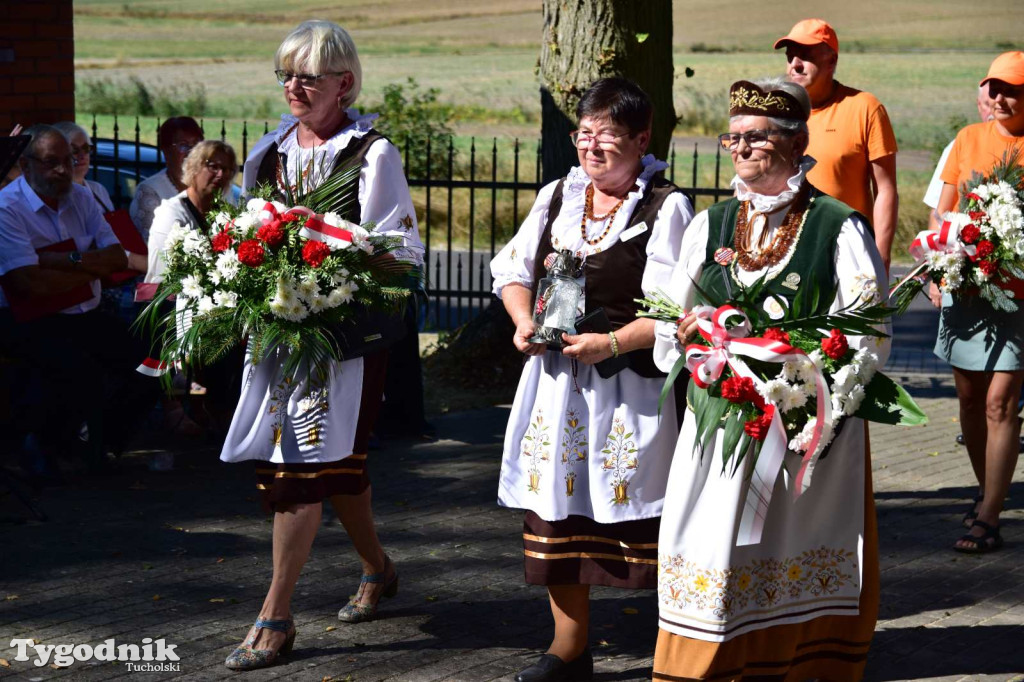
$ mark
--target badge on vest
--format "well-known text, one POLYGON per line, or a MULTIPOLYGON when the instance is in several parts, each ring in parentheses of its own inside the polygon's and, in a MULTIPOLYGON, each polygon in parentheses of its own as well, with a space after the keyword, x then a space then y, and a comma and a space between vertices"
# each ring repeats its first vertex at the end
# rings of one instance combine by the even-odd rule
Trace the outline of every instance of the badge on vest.
POLYGON ((795 291, 799 289, 801 278, 798 273, 793 272, 787 275, 782 283, 782 286, 789 288, 795 291))
POLYGON ((646 222, 642 222, 625 230, 620 235, 620 241, 626 241, 649 230, 646 222))
POLYGON ((735 258, 735 251, 731 248, 723 246, 717 249, 714 253, 713 257, 715 262, 720 265, 725 266, 729 265, 735 258))

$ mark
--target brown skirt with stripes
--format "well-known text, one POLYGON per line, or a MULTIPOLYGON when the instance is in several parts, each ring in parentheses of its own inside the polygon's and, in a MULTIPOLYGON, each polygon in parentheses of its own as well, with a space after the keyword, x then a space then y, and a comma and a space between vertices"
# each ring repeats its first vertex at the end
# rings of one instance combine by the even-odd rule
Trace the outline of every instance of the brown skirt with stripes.
POLYGON ((862 679, 878 613, 880 590, 877 525, 871 475, 870 446, 866 439, 864 550, 861 594, 858 616, 824 616, 802 623, 778 625, 740 635, 724 642, 709 642, 681 636, 659 629, 655 653, 653 680, 663 682, 680 682, 694 680, 758 680, 777 682, 795 682, 811 679, 852 682, 862 679))
POLYGON ((261 504, 266 511, 276 511, 293 504, 316 503, 335 495, 357 495, 366 490, 370 483, 367 468, 367 454, 369 439, 381 405, 387 362, 387 350, 363 357, 363 380, 359 412, 352 454, 337 461, 321 463, 289 463, 275 464, 260 461, 256 466, 256 475, 261 504))
POLYGON ((543 585, 599 585, 634 589, 647 588, 654 589, 657 585, 657 546, 660 517, 608 524, 599 523, 587 517, 574 515, 560 521, 547 522, 531 511, 527 511, 524 520, 525 579, 528 584, 543 585))

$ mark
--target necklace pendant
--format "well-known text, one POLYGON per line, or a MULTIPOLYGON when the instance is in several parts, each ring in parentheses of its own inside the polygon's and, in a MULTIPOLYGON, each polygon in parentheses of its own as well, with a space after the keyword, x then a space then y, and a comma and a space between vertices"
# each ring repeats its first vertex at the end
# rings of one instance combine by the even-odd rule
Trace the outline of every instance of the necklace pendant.
POLYGON ((717 249, 714 253, 713 257, 715 262, 720 265, 725 266, 729 265, 736 258, 736 252, 731 248, 723 246, 717 249))

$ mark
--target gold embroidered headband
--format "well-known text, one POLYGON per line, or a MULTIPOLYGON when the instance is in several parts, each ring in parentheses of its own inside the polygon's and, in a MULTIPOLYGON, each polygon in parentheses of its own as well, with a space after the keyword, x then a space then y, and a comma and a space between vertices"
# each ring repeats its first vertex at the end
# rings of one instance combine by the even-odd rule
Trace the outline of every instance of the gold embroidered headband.
POLYGON ((807 115, 795 97, 783 90, 763 90, 755 84, 748 81, 738 81, 730 87, 730 116, 751 115, 806 121, 807 115))

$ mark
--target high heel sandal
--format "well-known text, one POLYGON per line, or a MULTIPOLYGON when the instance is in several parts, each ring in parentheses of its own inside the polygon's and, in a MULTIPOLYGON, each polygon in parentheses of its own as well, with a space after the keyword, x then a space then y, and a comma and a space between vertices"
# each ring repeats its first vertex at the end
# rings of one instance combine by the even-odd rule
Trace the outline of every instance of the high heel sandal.
POLYGON ((225 663, 226 667, 233 670, 251 670, 268 667, 276 663, 278 659, 291 653, 296 635, 293 619, 277 620, 258 618, 253 627, 252 634, 226 658, 225 663), (253 646, 261 629, 287 633, 286 639, 279 649, 254 649, 253 646))
POLYGON ((357 601, 358 597, 353 597, 350 602, 340 609, 338 613, 338 619, 343 622, 350 623, 357 623, 371 621, 377 617, 377 605, 381 598, 392 598, 397 594, 398 586, 398 575, 390 558, 386 557, 384 570, 374 574, 365 574, 361 576, 360 586, 364 583, 384 583, 385 587, 373 604, 365 605, 357 601), (389 567, 394 571, 391 581, 385 582, 389 567))

